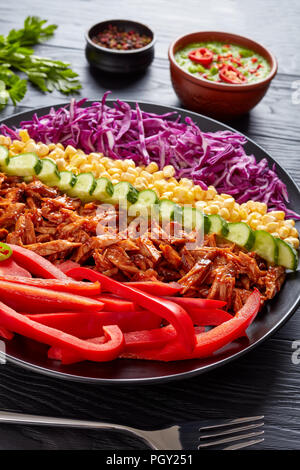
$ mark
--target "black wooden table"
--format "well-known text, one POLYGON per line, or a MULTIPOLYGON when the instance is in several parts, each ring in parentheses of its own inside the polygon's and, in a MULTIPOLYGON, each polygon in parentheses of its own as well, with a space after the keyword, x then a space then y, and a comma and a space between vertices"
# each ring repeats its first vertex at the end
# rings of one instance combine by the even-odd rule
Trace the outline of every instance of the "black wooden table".
MULTIPOLYGON (((59 26, 54 38, 37 48, 40 55, 69 61, 80 75, 83 85, 81 95, 94 99, 100 98, 105 90, 110 89, 115 97, 150 101, 163 104, 180 106, 171 86, 168 67, 167 48, 172 39, 184 33, 199 30, 217 30, 230 31, 251 37, 270 47, 279 60, 279 71, 263 101, 248 115, 231 124, 267 149, 288 171, 300 183, 299 147, 300 143, 300 95, 294 87, 300 88, 300 38, 299 34, 300 0, 253 0, 249 2, 237 0, 215 0, 211 2, 200 0, 151 0, 144 2, 137 0, 53 0, 46 2, 35 0, 12 0, 0 3, 1 35, 14 27, 19 27, 27 15, 38 15, 59 26), (84 32, 92 23, 109 18, 129 18, 148 23, 157 33, 156 55, 152 66, 145 74, 134 79, 108 78, 101 74, 91 74, 84 56, 84 32)), ((9 364, 0 366, 0 409, 64 417, 113 421, 123 424, 143 427, 147 429, 174 424, 180 421, 199 419, 205 414, 218 417, 231 416, 265 415, 265 442, 256 448, 273 449, 300 449, 299 435, 300 429, 300 366, 292 363, 292 342, 300 338, 299 310, 286 325, 271 339, 246 356, 223 368, 192 379, 159 385, 136 387, 95 386, 61 381, 31 372, 9 364)), ((143 444, 118 434, 89 431, 48 429, 1 424, 0 429, 0 449, 143 449, 143 444)), ((66 101, 65 97, 57 93, 43 95, 32 87, 17 110, 10 105, 0 114, 0 118, 32 108, 66 101)))

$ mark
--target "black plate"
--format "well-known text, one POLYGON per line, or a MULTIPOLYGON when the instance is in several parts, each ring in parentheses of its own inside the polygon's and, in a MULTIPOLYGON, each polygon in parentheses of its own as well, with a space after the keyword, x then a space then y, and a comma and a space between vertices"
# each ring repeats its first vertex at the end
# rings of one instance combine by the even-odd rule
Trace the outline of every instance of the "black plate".
MULTIPOLYGON (((23 367, 60 378, 86 382, 135 384, 140 383, 159 382, 185 378, 202 373, 225 364, 239 357, 259 344, 270 336, 288 320, 296 309, 300 301, 299 282, 300 274, 298 272, 288 274, 287 279, 280 293, 271 301, 267 305, 247 331, 248 337, 234 343, 212 358, 205 360, 194 360, 165 363, 131 360, 116 360, 110 363, 94 363, 86 362, 62 367, 59 362, 47 359, 47 347, 33 341, 17 336, 6 344, 7 359, 23 367)), ((259 146, 247 138, 246 150, 249 154, 253 153, 257 159, 267 158, 270 164, 276 163, 277 172, 288 188, 290 199, 290 208, 296 211, 300 206, 300 192, 293 180, 278 163, 259 146)), ((178 111, 183 118, 190 116, 199 126, 203 131, 232 130, 230 127, 207 117, 176 108, 140 102, 141 108, 146 111, 161 114, 171 111, 178 111)), ((21 120, 30 120, 35 111, 39 116, 48 113, 50 107, 45 107, 10 117, 2 122, 9 126, 18 126, 21 120)), ((86 106, 92 103, 87 101, 86 106)), ((112 105, 112 100, 107 102, 112 105)), ((128 104, 134 105, 133 101, 128 104)))

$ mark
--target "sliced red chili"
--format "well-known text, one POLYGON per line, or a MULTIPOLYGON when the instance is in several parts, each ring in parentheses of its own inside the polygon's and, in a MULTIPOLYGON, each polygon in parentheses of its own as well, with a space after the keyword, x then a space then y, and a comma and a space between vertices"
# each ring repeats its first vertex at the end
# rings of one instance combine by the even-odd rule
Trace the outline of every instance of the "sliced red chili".
POLYGON ((240 84, 245 83, 247 82, 247 78, 238 70, 233 66, 226 64, 221 68, 219 72, 219 76, 221 80, 227 83, 234 84, 240 84))
POLYGON ((1 262, 5 260, 6 260, 11 257, 12 253, 12 249, 6 244, 2 242, 0 242, 0 260, 1 262))
POLYGON ((213 60, 213 52, 208 49, 204 47, 193 50, 193 51, 190 52, 188 56, 190 60, 199 63, 204 66, 206 66, 210 65, 213 60))

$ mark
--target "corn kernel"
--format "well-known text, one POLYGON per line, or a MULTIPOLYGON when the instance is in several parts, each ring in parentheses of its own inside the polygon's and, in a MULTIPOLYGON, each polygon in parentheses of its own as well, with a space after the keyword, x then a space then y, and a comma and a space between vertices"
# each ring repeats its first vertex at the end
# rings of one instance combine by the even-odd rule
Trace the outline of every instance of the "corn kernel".
POLYGON ((134 168, 136 167, 135 162, 131 159, 129 159, 127 160, 128 168, 134 168))
POLYGON ((231 220, 232 222, 236 222, 240 221, 240 215, 238 211, 234 209, 231 214, 231 220))
POLYGON ((145 168, 146 170, 147 171, 152 174, 152 173, 157 172, 159 168, 156 162, 152 162, 145 168))
POLYGON ((173 166, 172 165, 168 165, 163 168, 163 174, 165 178, 169 178, 174 176, 175 174, 175 170, 173 166))
POLYGON ((80 172, 91 172, 93 168, 92 165, 91 165, 87 163, 86 163, 80 166, 80 172))
POLYGON ((73 156, 70 161, 71 165, 78 167, 83 164, 85 163, 86 159, 84 155, 78 155, 80 154, 73 156))
POLYGON ((174 183, 167 183, 166 188, 167 191, 171 191, 173 192, 176 187, 176 184, 174 183))
POLYGON ((299 237, 299 235, 297 229, 293 227, 290 231, 290 236, 297 238, 299 237))
POLYGON ((6 137, 2 135, 0 135, 0 145, 2 145, 8 147, 11 145, 11 141, 10 137, 6 137))
POLYGON ((266 229, 264 225, 257 225, 256 230, 266 230, 266 229))
POLYGON ((131 174, 136 177, 138 177, 138 172, 136 168, 129 167, 127 171, 127 173, 131 174))
POLYGON ((27 130, 25 129, 23 129, 19 131, 19 135, 21 138, 22 142, 26 143, 29 139, 30 141, 30 137, 27 130))
POLYGON ((164 199, 173 199, 173 192, 164 192, 161 197, 164 199))
POLYGON ((259 220, 257 219, 252 219, 250 223, 251 228, 256 229, 259 224, 259 220))
POLYGON ((178 198, 180 202, 185 203, 187 202, 188 198, 189 192, 188 188, 182 187, 183 186, 178 186, 178 187, 174 189, 174 196, 178 198))
POLYGON ((163 172, 161 171, 157 171, 157 172, 153 174, 154 180, 154 181, 158 181, 164 178, 163 172))
POLYGON ((60 158, 58 159, 57 159, 55 163, 56 163, 57 166, 59 171, 60 171, 64 170, 65 166, 65 160, 61 158, 60 158))
POLYGON ((113 179, 111 180, 112 184, 116 184, 120 182, 119 181, 118 179, 113 179))
POLYGON ((214 204, 210 204, 209 206, 210 210, 210 213, 213 214, 218 214, 219 210, 219 209, 218 205, 214 204))
POLYGON ((283 226, 278 230, 279 236, 280 238, 284 239, 288 237, 290 233, 290 229, 287 227, 283 226))
POLYGON ((186 178, 182 178, 180 181, 180 183, 183 187, 184 186, 188 188, 192 188, 193 187, 193 183, 190 179, 186 178))
POLYGON ((276 218, 278 220, 284 220, 285 216, 285 215, 284 211, 271 211, 269 214, 276 218))
POLYGON ((34 152, 36 153, 38 149, 38 147, 36 143, 31 140, 30 140, 25 144, 24 149, 24 151, 27 152, 34 152))
POLYGON ((272 232, 276 230, 277 230, 278 225, 277 222, 270 222, 266 224, 266 229, 268 232, 272 232))
POLYGON ((277 221, 276 220, 276 218, 270 215, 269 214, 271 213, 267 213, 267 214, 263 216, 261 220, 262 220, 263 224, 267 224, 273 222, 277 221))
POLYGON ((112 175, 116 176, 121 174, 121 170, 115 167, 111 168, 106 171, 111 175, 112 175))
POLYGON ((195 205, 196 208, 200 210, 203 210, 206 206, 207 208, 207 202, 203 201, 197 201, 195 205))
POLYGON ((271 233, 272 236, 277 238, 281 238, 279 236, 279 233, 275 231, 271 233))
POLYGON ((148 182, 153 182, 154 180, 154 178, 152 174, 147 171, 143 170, 142 172, 141 170, 140 176, 145 178, 148 182))
POLYGON ((65 150, 66 157, 67 156, 72 156, 77 153, 77 151, 73 146, 69 145, 68 145, 65 150))
POLYGON ((208 200, 212 199, 216 196, 217 192, 215 188, 213 186, 209 186, 206 192, 206 199, 208 200))
POLYGON ((243 208, 242 207, 239 211, 240 216, 242 220, 245 219, 243 220, 247 220, 248 214, 247 210, 243 208))
POLYGON ((224 207, 230 211, 233 210, 235 202, 233 198, 231 197, 226 199, 225 199, 223 203, 224 207))
POLYGON ((39 143, 37 147, 37 153, 40 158, 42 158, 48 155, 49 151, 49 150, 48 146, 42 143, 39 143))
POLYGON ((147 185, 147 180, 145 178, 141 177, 137 177, 135 180, 135 187, 138 189, 146 189, 147 185))
POLYGON ((126 172, 121 175, 122 181, 127 181, 131 183, 135 183, 134 182, 136 178, 133 174, 126 172))
MULTIPOLYGON (((52 158, 56 159, 57 158, 64 158, 64 151, 60 148, 57 147, 49 153, 49 157, 52 158)), ((30 151, 32 151, 31 149, 30 151)))
POLYGON ((257 212, 253 212, 249 215, 248 216, 247 220, 250 221, 254 219, 260 219, 261 217, 261 215, 257 212))
POLYGON ((230 214, 229 210, 225 207, 221 208, 219 213, 224 219, 229 220, 230 214))
POLYGON ((58 143, 56 144, 57 148, 58 148, 62 150, 65 150, 63 145, 60 143, 58 143))
POLYGON ((295 226, 295 221, 292 219, 289 219, 285 220, 285 225, 291 227, 291 228, 295 226))
POLYGON ((299 239, 294 237, 289 237, 284 240, 284 241, 290 244, 295 248, 299 248, 299 239))
POLYGON ((193 194, 195 199, 199 201, 203 200, 204 198, 205 192, 199 185, 195 185, 193 189, 193 194))

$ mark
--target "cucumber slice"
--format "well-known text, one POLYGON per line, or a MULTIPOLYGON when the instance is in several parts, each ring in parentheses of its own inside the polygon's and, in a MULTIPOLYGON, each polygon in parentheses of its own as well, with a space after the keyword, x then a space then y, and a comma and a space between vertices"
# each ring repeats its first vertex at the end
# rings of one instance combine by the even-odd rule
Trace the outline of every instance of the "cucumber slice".
POLYGON ((143 190, 139 192, 137 200, 137 204, 142 205, 148 207, 152 207, 150 206, 157 204, 159 201, 156 192, 152 190, 143 190))
POLYGON ((176 203, 167 199, 161 199, 159 202, 159 217, 162 222, 167 223, 173 220, 174 220, 174 214, 176 207, 176 203))
POLYGON ((228 223, 228 232, 225 238, 234 243, 248 250, 252 248, 254 241, 254 232, 247 224, 243 222, 237 223, 228 223))
POLYGON ((207 215, 204 213, 203 212, 204 224, 204 232, 205 234, 209 233, 211 225, 211 222, 207 215))
POLYGON ((76 181, 76 176, 70 171, 61 171, 60 174, 60 179, 57 185, 57 186, 60 190, 64 192, 68 192, 74 185, 76 181))
POLYGON ((182 214, 183 226, 184 230, 190 231, 195 229, 197 231, 204 231, 205 220, 204 219, 204 214, 197 209, 190 207, 183 207, 182 210, 182 214))
POLYGON ((104 177, 96 180, 96 186, 94 191, 92 194, 93 199, 103 202, 105 202, 113 196, 114 190, 113 184, 112 184, 110 180, 104 177))
POLYGON ((278 254, 278 245, 275 239, 271 234, 266 231, 262 230, 256 230, 255 235, 254 243, 252 249, 252 250, 260 256, 265 260, 271 263, 277 264, 278 254))
POLYGON ((4 169, 7 174, 17 176, 34 176, 39 174, 42 167, 42 163, 38 156, 34 153, 24 153, 16 156, 10 157, 12 158, 7 158, 5 167, 4 169))
POLYGON ((41 170, 38 175, 38 178, 44 183, 50 186, 58 186, 60 179, 60 175, 56 164, 53 160, 46 158, 45 158, 41 160, 42 165, 41 170))
POLYGON ((124 203, 128 203, 132 204, 136 203, 139 194, 136 188, 134 188, 132 184, 128 182, 121 182, 114 185, 114 191, 112 197, 108 200, 113 204, 124 205, 124 203))
POLYGON ((85 202, 89 201, 93 199, 91 197, 96 186, 96 182, 93 174, 91 173, 81 173, 76 177, 76 181, 73 187, 72 187, 68 190, 68 194, 69 196, 78 198, 85 202))
POLYGON ((279 238, 275 238, 277 244, 278 250, 278 255, 277 264, 291 270, 296 270, 298 266, 298 254, 296 250, 288 243, 279 238))
POLYGON ((8 149, 4 146, 0 146, 0 168, 6 167, 5 166, 8 156, 8 149))
POLYGON ((208 218, 210 222, 210 226, 209 233, 213 233, 223 237, 226 237, 228 233, 229 229, 228 228, 228 223, 220 216, 216 214, 211 214, 213 215, 208 215, 208 218))

